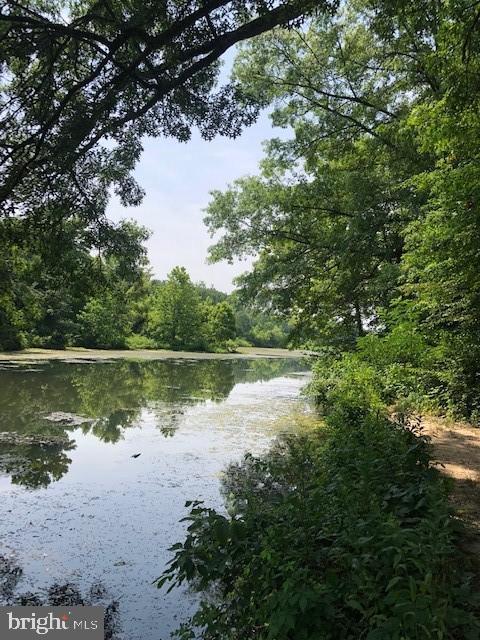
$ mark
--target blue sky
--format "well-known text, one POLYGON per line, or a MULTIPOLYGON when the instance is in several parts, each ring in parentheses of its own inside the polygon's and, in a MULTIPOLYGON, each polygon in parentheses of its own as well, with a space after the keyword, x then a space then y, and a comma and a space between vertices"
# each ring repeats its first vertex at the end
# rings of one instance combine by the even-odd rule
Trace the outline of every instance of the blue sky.
MULTIPOLYGON (((162 278, 176 265, 185 266, 195 281, 202 280, 224 291, 232 291, 232 277, 248 269, 250 262, 242 262, 232 265, 225 263, 210 265, 206 262, 208 246, 213 243, 203 223, 204 210, 209 201, 209 192, 214 189, 223 189, 235 179, 244 175, 257 173, 259 162, 262 156, 262 142, 278 134, 273 132, 268 116, 264 112, 256 123, 235 140, 219 137, 210 142, 203 141, 196 130, 188 143, 180 143, 172 139, 149 139, 145 141, 143 154, 135 172, 137 180, 146 192, 143 202, 139 207, 123 208, 116 198, 111 200, 108 212, 110 218, 117 221, 123 218, 133 218, 153 232, 148 244, 148 252, 154 276, 162 278)), ((231 65, 231 54, 225 66, 231 65)))

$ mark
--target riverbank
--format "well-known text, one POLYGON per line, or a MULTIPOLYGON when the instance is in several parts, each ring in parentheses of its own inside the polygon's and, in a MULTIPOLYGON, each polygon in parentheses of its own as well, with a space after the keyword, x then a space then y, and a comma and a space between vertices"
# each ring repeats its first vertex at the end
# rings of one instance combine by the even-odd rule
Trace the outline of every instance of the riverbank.
POLYGON ((69 347, 68 349, 60 350, 33 348, 15 352, 0 352, 0 361, 27 361, 57 360, 70 361, 94 361, 120 359, 156 360, 171 359, 216 359, 261 358, 299 358, 315 354, 311 352, 302 350, 292 350, 277 348, 245 347, 238 347, 235 353, 190 352, 184 351, 162 350, 110 350, 90 349, 79 347, 69 347))

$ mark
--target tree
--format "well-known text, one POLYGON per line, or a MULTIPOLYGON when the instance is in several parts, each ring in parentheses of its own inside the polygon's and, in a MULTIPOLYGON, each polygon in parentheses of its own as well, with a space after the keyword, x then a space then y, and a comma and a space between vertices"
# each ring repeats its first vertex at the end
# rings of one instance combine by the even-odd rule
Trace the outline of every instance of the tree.
POLYGON ((205 331, 208 343, 214 347, 225 348, 226 343, 236 337, 236 327, 234 310, 228 302, 224 301, 213 305, 208 305, 206 311, 206 326, 205 331))
POLYGON ((22 331, 22 316, 9 296, 7 292, 0 293, 0 350, 12 351, 20 349, 24 344, 24 337, 22 331))
POLYGON ((147 328, 148 334, 162 347, 167 348, 192 350, 203 348, 202 321, 200 297, 185 268, 176 266, 169 274, 165 282, 159 284, 152 296, 147 328))
MULTIPOLYGON (((404 242, 410 223, 422 220, 433 195, 424 178, 435 169, 438 151, 443 158, 453 142, 444 137, 443 120, 435 119, 449 102, 450 126, 458 115, 459 101, 466 100, 464 128, 475 122, 473 93, 477 84, 474 57, 477 45, 475 9, 461 1, 447 5, 426 0, 420 3, 346 2, 341 16, 313 19, 307 29, 271 32, 244 47, 236 65, 235 76, 245 91, 263 106, 274 104, 273 123, 293 129, 293 139, 270 141, 259 177, 238 180, 224 193, 215 192, 205 218, 212 234, 224 233, 211 250, 211 260, 231 259, 248 253, 258 256, 252 272, 239 279, 245 297, 264 307, 271 305, 295 319, 298 332, 317 334, 318 340, 350 345, 372 325, 382 326, 385 309, 400 295, 404 242), (437 134, 424 136, 429 122, 437 122, 437 134), (467 69, 464 48, 470 55, 467 69)), ((469 140, 475 140, 476 130, 469 129, 469 140)), ((473 176, 464 174, 469 185, 473 176)))
POLYGON ((346 25, 320 18, 305 31, 275 32, 264 37, 243 51, 236 65, 236 75, 247 93, 254 95, 261 106, 274 102, 273 123, 293 127, 295 138, 287 141, 271 140, 259 177, 240 179, 225 193, 215 192, 207 213, 206 222, 212 233, 223 232, 223 236, 210 251, 212 260, 229 259, 246 254, 258 255, 253 271, 238 280, 247 298, 266 308, 270 305, 296 320, 297 329, 304 333, 317 333, 325 339, 350 344, 365 331, 366 319, 371 318, 395 296, 403 245, 402 231, 410 215, 411 190, 402 184, 411 166, 411 153, 406 155, 408 136, 398 136, 398 123, 406 112, 408 98, 396 98, 403 80, 390 81, 391 70, 365 75, 364 68, 376 56, 381 56, 380 46, 372 44, 363 20, 346 25), (395 94, 395 108, 389 104, 395 94))
POLYGON ((231 83, 215 92, 220 57, 231 46, 283 24, 291 23, 316 8, 329 10, 329 3, 310 0, 248 0, 190 0, 186 2, 146 2, 139 0, 81 0, 50 2, 4 0, 0 6, 1 105, 0 110, 0 214, 26 213, 36 221, 56 221, 80 214, 86 225, 102 221, 111 186, 126 204, 138 204, 143 193, 130 174, 141 152, 143 137, 165 135, 187 140, 192 126, 198 126, 207 140, 217 133, 233 136, 255 119, 258 109, 231 83))
POLYGON ((231 295, 231 300, 235 307, 235 319, 237 336, 256 346, 263 347, 271 347, 282 348, 286 347, 292 336, 292 327, 290 323, 284 316, 270 312, 262 312, 250 305, 243 303, 236 292, 231 295))
POLYGON ((2 301, 0 308, 0 345, 5 349, 19 348, 24 345, 62 348, 79 338, 78 316, 90 298, 101 298, 109 292, 114 298, 123 298, 123 307, 135 307, 137 329, 142 323, 141 298, 147 295, 145 242, 149 232, 131 222, 123 221, 100 232, 85 231, 79 221, 67 221, 53 231, 48 239, 31 228, 26 220, 15 218, 0 221, 0 297, 2 301))
POLYGON ((130 321, 128 311, 124 300, 108 291, 98 296, 90 298, 79 315, 80 339, 84 346, 98 348, 125 348, 125 339, 130 327, 130 321))
POLYGON ((458 407, 466 415, 480 415, 478 399, 478 336, 480 331, 478 214, 479 210, 478 138, 480 39, 478 32, 479 6, 460 0, 444 4, 430 0, 397 2, 363 0, 344 3, 340 17, 313 19, 305 30, 275 31, 244 47, 236 66, 236 80, 262 106, 273 104, 273 123, 294 130, 292 139, 270 141, 259 177, 238 180, 225 193, 215 193, 206 218, 211 232, 224 234, 211 250, 212 260, 227 259, 249 253, 257 256, 253 271, 240 279, 244 298, 266 308, 272 306, 295 319, 297 336, 316 336, 317 343, 355 348, 356 338, 372 328, 383 334, 405 322, 426 339, 426 345, 435 350, 436 376, 443 380, 443 406, 458 407))
POLYGON ((208 286, 203 282, 197 282, 196 285, 197 290, 202 300, 203 301, 210 302, 214 304, 221 302, 226 301, 229 296, 225 293, 216 289, 212 286, 208 286))

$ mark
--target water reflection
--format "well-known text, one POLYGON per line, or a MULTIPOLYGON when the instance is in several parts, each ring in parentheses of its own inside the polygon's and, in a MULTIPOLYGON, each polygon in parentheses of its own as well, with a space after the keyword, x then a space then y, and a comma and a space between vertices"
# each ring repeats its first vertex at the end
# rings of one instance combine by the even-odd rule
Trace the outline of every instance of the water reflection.
POLYGON ((80 428, 84 434, 90 433, 103 442, 118 443, 126 429, 139 424, 142 411, 148 409, 154 416, 156 427, 166 437, 175 435, 186 407, 208 401, 223 402, 237 383, 265 381, 300 369, 298 361, 291 359, 253 360, 202 360, 122 361, 87 363, 52 362, 36 363, 34 367, 11 363, 2 365, 0 373, 0 472, 9 475, 12 482, 32 489, 47 486, 67 473, 71 461, 67 453, 76 446, 71 437, 73 430, 80 428))

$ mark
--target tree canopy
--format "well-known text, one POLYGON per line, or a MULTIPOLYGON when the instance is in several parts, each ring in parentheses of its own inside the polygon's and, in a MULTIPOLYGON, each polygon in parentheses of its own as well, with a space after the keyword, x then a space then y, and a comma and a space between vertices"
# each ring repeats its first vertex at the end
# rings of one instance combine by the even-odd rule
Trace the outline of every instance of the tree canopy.
POLYGON ((221 0, 160 2, 139 0, 82 0, 46 2, 42 0, 3 0, 0 4, 0 207, 0 214, 29 216, 32 220, 53 222, 80 215, 87 226, 104 219, 105 206, 112 187, 125 204, 139 204, 143 193, 130 174, 141 153, 143 137, 166 135, 187 141, 192 127, 198 127, 206 139, 218 133, 234 137, 257 116, 258 107, 243 94, 235 81, 217 89, 220 56, 237 43, 270 30, 277 25, 293 24, 315 9, 330 10, 335 3, 299 0, 221 0))
POLYGON ((356 339, 372 329, 380 333, 402 322, 427 336, 429 344, 442 346, 449 373, 442 384, 457 389, 455 403, 468 396, 472 402, 476 385, 480 323, 478 240, 479 200, 478 137, 480 40, 478 4, 465 2, 351 0, 335 16, 320 15, 300 29, 276 30, 243 47, 235 65, 235 78, 244 92, 264 107, 272 106, 272 122, 292 135, 269 141, 259 175, 240 178, 224 192, 214 192, 205 222, 218 239, 209 254, 213 261, 253 254, 257 257, 252 271, 239 278, 244 298, 294 317, 297 335, 337 349, 354 347, 356 339))
MULTIPOLYGON (((226 193, 215 192, 205 220, 212 232, 223 231, 223 236, 210 251, 212 260, 229 259, 247 253, 260 254, 253 272, 241 281, 252 295, 265 295, 283 308, 296 307, 312 312, 309 303, 316 302, 329 315, 370 317, 396 293, 396 283, 404 250, 405 230, 411 222, 423 219, 445 152, 444 146, 450 150, 450 159, 476 157, 473 148, 454 151, 454 146, 460 142, 454 120, 463 101, 466 112, 461 125, 469 140, 475 140, 473 117, 475 76, 473 60, 462 62, 465 46, 471 53, 474 43, 465 41, 476 15, 462 3, 448 9, 433 2, 401 3, 395 12, 387 2, 347 2, 341 15, 330 18, 321 17, 302 30, 276 31, 245 47, 237 61, 235 76, 247 94, 254 96, 261 105, 274 104, 273 123, 294 131, 291 140, 271 140, 258 177, 240 178, 226 193), (447 65, 464 67, 458 76, 447 65), (457 21, 454 28, 446 27, 448 17, 457 21)), ((466 206, 472 208, 475 201, 466 197, 466 206)))

